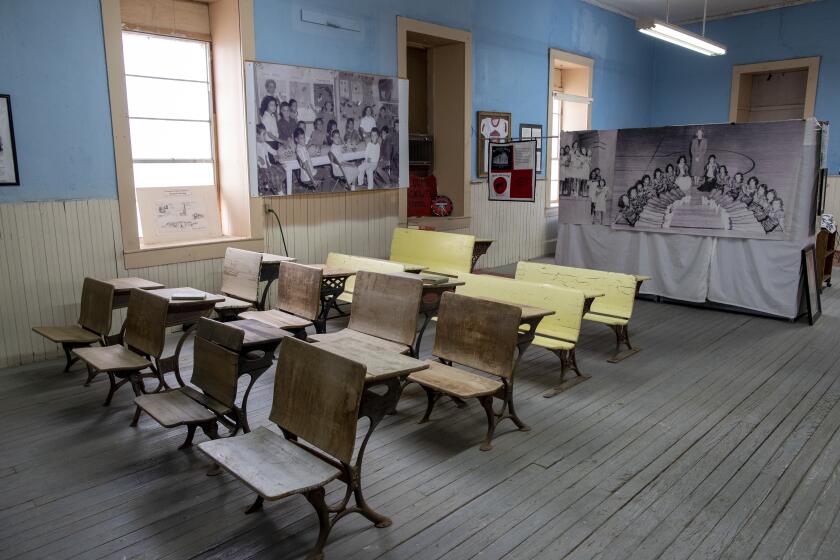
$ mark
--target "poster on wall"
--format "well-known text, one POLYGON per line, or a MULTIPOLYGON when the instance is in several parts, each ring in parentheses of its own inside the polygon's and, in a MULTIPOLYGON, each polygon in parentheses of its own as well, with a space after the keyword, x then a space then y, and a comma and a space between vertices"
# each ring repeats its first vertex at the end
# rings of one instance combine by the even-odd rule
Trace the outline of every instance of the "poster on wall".
POLYGON ((488 176, 489 190, 489 200, 500 201, 522 201, 533 202, 535 198, 536 174, 536 143, 534 139, 489 144, 489 172, 488 176))
POLYGON ((407 111, 408 82, 394 77, 250 61, 246 66, 246 86, 251 196, 275 196, 408 187, 408 142, 407 111))
POLYGON ((200 187, 172 188, 166 187, 142 188, 136 189, 137 200, 144 243, 150 244, 221 237, 220 217, 216 200, 217 190, 215 186, 200 187))
POLYGON ((558 219, 561 223, 609 225, 612 206, 610 193, 614 183, 614 170, 617 130, 564 132, 558 140, 557 176, 558 180, 558 219))
POLYGON ((766 239, 787 239, 796 195, 806 123, 803 119, 773 122, 670 127, 620 130, 617 137, 615 167, 616 188, 613 192, 613 228, 715 236, 766 239))
POLYGON ((491 143, 504 142, 510 141, 511 135, 511 113, 505 112, 477 111, 477 119, 476 128, 478 136, 477 161, 476 165, 477 177, 486 177, 488 173, 489 147, 491 143))
POLYGON ((16 186, 20 184, 18 170, 12 117, 10 96, 6 94, 0 94, 0 186, 16 186))
POLYGON ((543 174, 542 162, 543 156, 543 128, 541 124, 529 124, 521 123, 519 126, 519 139, 522 140, 534 139, 536 143, 536 172, 539 176, 543 174))

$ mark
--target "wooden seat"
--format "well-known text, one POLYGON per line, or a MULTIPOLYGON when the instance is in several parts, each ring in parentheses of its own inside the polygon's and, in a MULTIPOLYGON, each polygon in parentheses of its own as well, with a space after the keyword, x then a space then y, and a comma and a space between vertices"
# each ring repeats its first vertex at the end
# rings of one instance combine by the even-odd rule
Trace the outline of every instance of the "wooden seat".
POLYGON ((300 338, 305 339, 306 335, 305 328, 313 324, 318 315, 321 289, 322 269, 289 262, 281 262, 278 280, 277 301, 276 309, 265 311, 251 311, 239 314, 241 318, 254 320, 292 332, 300 338))
POLYGON ((531 343, 553 352, 560 360, 560 382, 542 395, 547 398, 552 397, 589 378, 579 370, 576 361, 575 349, 579 338, 584 306, 584 295, 580 290, 489 275, 460 274, 458 278, 466 284, 457 288, 457 293, 475 297, 489 298, 520 305, 540 307, 554 311, 553 315, 544 317, 537 327, 531 343), (566 381, 566 373, 569 369, 576 373, 576 377, 566 381))
POLYGON ((635 298, 642 283, 650 277, 531 262, 522 261, 517 263, 516 272, 516 279, 575 289, 593 289, 603 292, 603 296, 597 298, 583 318, 586 320, 604 324, 614 331, 616 338, 616 349, 614 355, 607 361, 614 363, 622 360, 640 351, 632 345, 629 338, 629 323, 632 317, 635 298), (626 350, 622 351, 622 345, 626 345, 626 350))
POLYGON ((451 276, 456 276, 461 273, 467 273, 471 271, 475 236, 415 229, 401 228, 394 228, 389 259, 401 263, 413 263, 427 267, 429 272, 451 276))
POLYGON ((467 371, 452 367, 436 361, 427 361, 430 368, 411 374, 412 380, 435 391, 440 392, 463 399, 480 397, 494 394, 504 387, 500 381, 481 376, 467 371))
POLYGON ((37 326, 32 328, 33 331, 55 343, 61 344, 66 358, 66 363, 64 371, 68 371, 77 358, 71 353, 74 349, 84 347, 98 342, 103 346, 107 345, 107 338, 110 332, 112 321, 112 311, 114 296, 114 285, 91 278, 85 278, 83 284, 79 319, 77 325, 65 326, 37 326))
POLYGON ((88 365, 88 384, 98 373, 107 373, 111 387, 103 406, 109 405, 117 389, 126 383, 130 383, 137 397, 144 392, 143 378, 151 375, 157 378, 159 384, 158 389, 167 386, 161 374, 160 358, 164 348, 169 300, 151 291, 133 289, 130 295, 123 339, 123 344, 99 348, 82 348, 75 350, 75 354, 88 365), (151 369, 151 374, 141 373, 147 368, 151 369))
MULTIPOLYGON (((245 333, 241 328, 204 318, 200 318, 198 325, 194 347, 194 363, 191 383, 201 391, 188 386, 164 392, 139 396, 135 399, 136 411, 131 425, 136 427, 141 412, 145 412, 165 428, 172 428, 184 425, 188 429, 187 438, 179 449, 190 448, 196 429, 200 427, 211 439, 218 437, 217 423, 227 414, 239 414, 234 404, 236 398, 238 379, 238 369, 245 333)), ((243 423, 244 429, 248 432, 247 423, 243 423)))
POLYGON ((104 372, 110 371, 115 372, 133 371, 151 366, 152 362, 144 358, 138 354, 122 346, 117 345, 101 348, 79 348, 74 351, 78 357, 96 370, 104 372))
MULTIPOLYGON (((325 262, 327 267, 332 267, 348 269, 358 273, 363 270, 380 273, 386 273, 405 272, 405 268, 403 264, 386 260, 335 253, 329 253, 325 262)), ((346 279, 343 292, 336 298, 343 303, 352 303, 355 284, 355 277, 351 276, 346 279)))
POLYGON ((488 424, 487 434, 479 449, 485 451, 491 449, 494 431, 499 422, 506 418, 512 419, 521 432, 530 429, 517 417, 513 402, 513 383, 518 331, 522 314, 520 307, 452 293, 444 293, 440 306, 433 353, 445 366, 437 366, 411 374, 408 379, 421 385, 427 393, 427 409, 420 423, 427 422, 438 398, 443 395, 459 398, 477 398, 485 410, 488 424), (494 378, 489 378, 476 373, 449 367, 454 362, 478 370, 494 378), (497 414, 493 408, 494 398, 502 400, 502 408, 497 414))
POLYGON ((418 278, 410 278, 376 273, 363 270, 356 275, 353 310, 347 328, 337 333, 319 334, 312 336, 310 340, 317 342, 330 340, 340 336, 354 336, 348 333, 339 334, 349 330, 394 344, 400 353, 411 353, 415 334, 423 286, 422 281, 418 278))
POLYGON ((221 293, 225 296, 225 300, 215 305, 215 309, 220 320, 229 320, 236 317, 239 313, 257 305, 259 298, 259 286, 261 266, 263 257, 262 253, 227 247, 225 254, 223 267, 221 293))
POLYGON ((317 512, 320 529, 318 539, 308 558, 322 558, 323 549, 333 524, 347 513, 360 510, 347 507, 356 487, 356 479, 351 464, 355 444, 357 423, 366 372, 365 366, 304 342, 292 339, 284 342, 281 348, 276 373, 272 406, 269 419, 282 430, 281 434, 263 427, 241 437, 220 439, 199 444, 199 448, 217 464, 259 494, 247 514, 260 510, 264 499, 274 500, 302 493, 317 512), (340 503, 330 508, 326 505, 324 485, 340 477, 348 489, 340 503))

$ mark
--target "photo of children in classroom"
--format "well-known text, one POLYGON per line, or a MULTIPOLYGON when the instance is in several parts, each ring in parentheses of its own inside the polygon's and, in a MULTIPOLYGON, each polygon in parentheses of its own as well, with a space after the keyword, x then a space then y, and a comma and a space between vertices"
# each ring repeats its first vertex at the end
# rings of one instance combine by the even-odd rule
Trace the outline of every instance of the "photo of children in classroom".
POLYGON ((612 201, 611 190, 613 183, 613 166, 615 151, 616 131, 583 131, 563 133, 552 149, 558 156, 552 158, 552 182, 557 184, 560 218, 563 223, 608 225, 612 201))
POLYGON ((391 77, 256 62, 253 66, 253 119, 248 118, 253 127, 253 150, 257 180, 253 195, 270 196, 395 188, 407 185, 407 173, 401 173, 400 147, 402 135, 407 146, 407 123, 400 124, 399 79, 391 77))

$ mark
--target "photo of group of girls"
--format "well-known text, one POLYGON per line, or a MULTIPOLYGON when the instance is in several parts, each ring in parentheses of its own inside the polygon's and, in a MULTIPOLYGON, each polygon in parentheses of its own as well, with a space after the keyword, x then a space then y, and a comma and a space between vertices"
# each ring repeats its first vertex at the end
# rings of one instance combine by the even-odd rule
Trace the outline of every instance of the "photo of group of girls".
POLYGON ((352 73, 277 65, 257 64, 255 74, 256 110, 254 130, 257 174, 257 194, 264 196, 398 187, 400 180, 400 141, 399 104, 397 79, 352 73))
POLYGON ((760 123, 744 125, 711 125, 619 130, 617 138, 615 168, 616 184, 623 187, 614 197, 613 227, 678 232, 692 232, 760 238, 781 238, 787 231, 785 199, 790 198, 795 187, 803 134, 803 121, 784 121, 777 123, 760 123))
POLYGON ((559 177, 559 204, 564 205, 576 204, 579 214, 576 223, 587 223, 605 225, 609 225, 609 217, 611 169, 604 168, 599 164, 613 156, 615 134, 605 134, 590 131, 578 133, 568 133, 564 134, 558 147, 557 161, 559 177))

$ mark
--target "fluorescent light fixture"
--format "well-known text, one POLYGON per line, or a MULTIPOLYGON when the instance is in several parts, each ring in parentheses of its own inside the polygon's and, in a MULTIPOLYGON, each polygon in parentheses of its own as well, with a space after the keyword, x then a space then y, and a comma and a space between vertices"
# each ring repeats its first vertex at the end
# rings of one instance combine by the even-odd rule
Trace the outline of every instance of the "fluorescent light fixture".
POLYGON ((716 56, 726 54, 726 48, 722 45, 678 26, 663 22, 658 20, 647 19, 645 20, 636 20, 636 26, 637 30, 645 34, 694 51, 709 56, 716 56))

